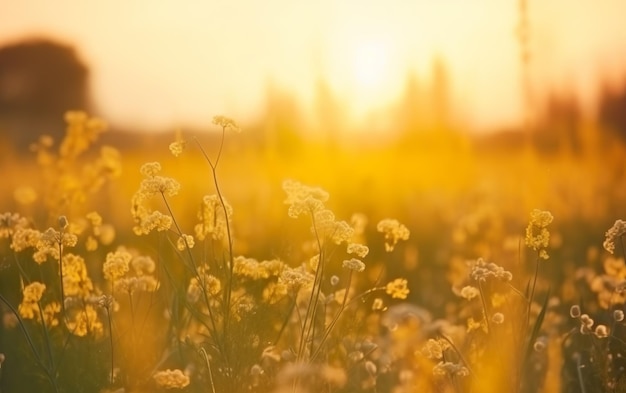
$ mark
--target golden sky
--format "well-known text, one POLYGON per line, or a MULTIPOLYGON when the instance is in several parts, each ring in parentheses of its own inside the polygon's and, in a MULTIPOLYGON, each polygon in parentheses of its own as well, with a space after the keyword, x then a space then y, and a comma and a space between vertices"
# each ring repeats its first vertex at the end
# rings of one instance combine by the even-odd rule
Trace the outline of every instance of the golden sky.
MULTIPOLYGON (((75 45, 91 68, 93 94, 100 113, 112 123, 141 128, 187 125, 205 126, 214 114, 223 114, 244 120, 259 114, 268 83, 293 92, 308 106, 312 104, 316 81, 324 78, 355 120, 369 111, 386 106, 399 98, 409 69, 427 82, 434 56, 445 61, 449 74, 454 114, 470 129, 516 124, 520 118, 519 51, 515 33, 519 18, 517 0, 392 0, 388 1, 344 0, 297 1, 293 0, 182 0, 116 0, 100 1, 70 0, 0 0, 0 44, 35 35, 47 35, 75 45)), ((529 0, 533 85, 538 97, 548 89, 572 89, 580 94, 586 103, 593 102, 598 83, 606 80, 619 81, 626 69, 626 28, 622 17, 626 14, 626 0, 529 0)))

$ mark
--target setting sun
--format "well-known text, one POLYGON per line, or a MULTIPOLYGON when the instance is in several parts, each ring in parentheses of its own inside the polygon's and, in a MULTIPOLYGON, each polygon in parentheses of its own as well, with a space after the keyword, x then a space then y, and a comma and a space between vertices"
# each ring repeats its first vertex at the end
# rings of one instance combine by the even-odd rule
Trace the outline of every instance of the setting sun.
POLYGON ((388 48, 381 42, 371 41, 357 44, 354 55, 353 64, 355 80, 359 87, 366 89, 373 89, 380 88, 382 83, 384 83, 386 74, 389 73, 388 63, 390 54, 388 48))

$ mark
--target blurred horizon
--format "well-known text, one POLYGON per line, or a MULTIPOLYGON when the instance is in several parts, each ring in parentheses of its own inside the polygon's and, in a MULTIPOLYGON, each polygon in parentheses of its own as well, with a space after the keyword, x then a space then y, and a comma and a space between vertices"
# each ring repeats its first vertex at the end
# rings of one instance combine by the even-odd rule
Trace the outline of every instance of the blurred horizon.
MULTIPOLYGON (((435 102, 421 110, 443 107, 458 130, 480 132, 519 128, 523 117, 520 48, 518 37, 520 15, 518 2, 476 1, 472 4, 458 1, 439 3, 396 1, 384 5, 374 2, 320 2, 303 6, 280 0, 261 3, 244 0, 225 3, 188 2, 184 6, 170 1, 156 3, 115 1, 96 4, 70 0, 51 3, 35 0, 1 6, 0 47, 38 36, 72 46, 89 71, 89 94, 97 113, 118 129, 157 130, 187 127, 206 129, 213 114, 224 114, 249 124, 263 115, 269 94, 279 92, 297 105, 308 123, 320 121, 320 96, 335 103, 345 129, 379 129, 386 133, 393 125, 394 111, 413 87, 435 102)), ((621 28, 620 16, 626 9, 626 3, 618 1, 567 3, 561 0, 549 2, 528 1, 530 72, 533 110, 536 116, 555 93, 575 98, 584 117, 594 117, 600 96, 606 88, 621 89, 626 77, 626 29, 621 28)))

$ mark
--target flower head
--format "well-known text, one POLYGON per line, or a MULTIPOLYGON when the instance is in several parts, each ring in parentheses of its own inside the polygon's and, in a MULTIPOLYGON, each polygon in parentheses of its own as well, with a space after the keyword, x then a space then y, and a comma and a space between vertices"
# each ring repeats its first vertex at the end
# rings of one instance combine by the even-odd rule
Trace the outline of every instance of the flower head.
POLYGON ((105 279, 110 281, 114 281, 124 276, 129 270, 129 265, 132 258, 132 255, 128 252, 124 250, 117 250, 119 251, 107 253, 106 260, 103 266, 103 271, 105 279))
POLYGON ((195 244, 193 236, 185 234, 182 235, 182 236, 178 238, 177 243, 177 248, 179 251, 183 251, 188 248, 193 248, 195 244))
POLYGON ((526 246, 538 252, 541 259, 548 259, 549 255, 547 254, 546 247, 548 247, 550 238, 550 234, 546 227, 553 221, 553 215, 548 211, 544 211, 535 209, 530 214, 531 218, 526 230, 525 242, 526 246))
POLYGON ((406 299, 410 291, 409 290, 407 285, 408 283, 406 279, 401 278, 397 278, 386 285, 385 290, 388 295, 391 295, 392 298, 402 299, 406 299))
POLYGON ((494 314, 491 319, 493 323, 497 324, 501 324, 503 323, 505 318, 503 313, 499 312, 498 312, 494 314))
POLYGON ((480 258, 475 261, 471 263, 470 277, 475 280, 480 281, 485 281, 489 278, 495 278, 499 279, 503 281, 511 281, 513 277, 511 273, 500 266, 494 263, 488 263, 481 258, 480 258))
POLYGON ((369 248, 366 246, 362 244, 354 243, 349 243, 347 247, 347 252, 350 254, 354 254, 359 257, 362 258, 366 257, 369 252, 369 248))
POLYGON ((444 353, 446 349, 450 348, 450 344, 446 340, 442 339, 429 339, 426 344, 421 350, 422 354, 431 359, 442 359, 444 353))
POLYGON ((33 319, 38 316, 39 308, 39 302, 41 299, 46 288, 45 284, 35 281, 23 288, 23 298, 21 303, 18 309, 20 316, 25 319, 33 319))
POLYGON ((469 375, 469 371, 466 367, 461 364, 454 363, 450 362, 446 362, 440 361, 433 369, 433 374, 436 376, 448 376, 453 377, 455 376, 464 377, 469 375))
POLYGON ((221 126, 224 130, 229 129, 237 132, 241 132, 241 128, 239 126, 236 121, 231 118, 224 116, 214 116, 213 119, 212 123, 215 125, 221 126))
POLYGON ((290 205, 289 208, 288 215, 293 218, 297 218, 300 214, 306 214, 311 215, 318 211, 322 211, 324 208, 324 204, 329 198, 329 194, 321 188, 308 186, 292 180, 287 180, 283 182, 283 189, 286 193, 287 197, 284 203, 290 205))
POLYGON ((223 241, 227 239, 228 235, 227 230, 227 219, 229 223, 232 218, 233 208, 224 199, 220 200, 218 195, 213 194, 204 196, 199 210, 197 216, 199 223, 195 225, 194 229, 195 233, 195 237, 199 240, 203 240, 209 236, 215 240, 219 240, 223 241), (224 205, 221 204, 223 200, 224 205))
POLYGON ((365 268, 365 264, 361 261, 355 258, 352 258, 348 260, 344 260, 342 265, 344 268, 358 272, 362 272, 365 268))
POLYGON ((176 133, 176 137, 175 142, 174 142, 169 145, 169 149, 172 154, 176 157, 180 156, 182 153, 186 146, 186 141, 182 138, 182 134, 180 130, 179 129, 176 133))
POLYGON ((603 247, 609 252, 613 255, 615 248, 615 242, 626 234, 626 220, 617 219, 611 228, 607 231, 605 235, 606 237, 603 243, 603 247))
POLYGON ((473 286, 466 286, 462 288, 460 292, 460 296, 468 300, 472 300, 480 295, 479 289, 473 286))
POLYGON ((410 233, 407 227, 402 224, 396 219, 382 219, 377 225, 377 231, 383 233, 385 238, 385 250, 388 252, 392 252, 399 240, 408 240, 410 233))

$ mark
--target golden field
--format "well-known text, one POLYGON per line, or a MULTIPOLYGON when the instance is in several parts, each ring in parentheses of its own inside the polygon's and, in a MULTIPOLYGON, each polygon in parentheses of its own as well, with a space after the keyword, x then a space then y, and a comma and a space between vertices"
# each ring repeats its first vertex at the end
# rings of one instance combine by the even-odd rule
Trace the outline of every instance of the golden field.
POLYGON ((266 134, 263 127, 240 128, 234 120, 216 115, 207 133, 173 132, 129 145, 129 136, 107 133, 105 123, 80 112, 67 112, 65 139, 56 141, 42 136, 29 153, 3 147, 0 287, 2 375, 0 391, 109 392, 183 391, 190 392, 587 392, 626 391, 623 354, 626 347, 624 319, 626 268, 623 241, 626 227, 626 147, 621 139, 594 122, 577 125, 572 135, 546 131, 527 135, 471 136, 446 128, 407 133, 377 140, 358 134, 339 140, 309 138, 290 131, 266 134))

